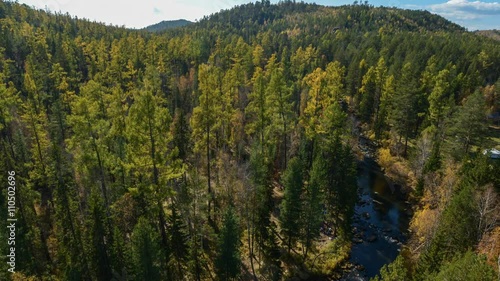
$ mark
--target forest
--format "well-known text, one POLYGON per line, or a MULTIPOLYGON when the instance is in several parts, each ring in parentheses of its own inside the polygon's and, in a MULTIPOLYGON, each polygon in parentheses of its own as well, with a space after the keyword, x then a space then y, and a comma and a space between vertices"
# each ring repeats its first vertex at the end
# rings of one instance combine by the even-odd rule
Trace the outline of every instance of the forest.
POLYGON ((357 174, 365 153, 358 148, 361 135, 377 148, 374 156, 384 173, 412 207, 409 236, 396 260, 384 266, 372 280, 498 280, 500 273, 500 162, 487 152, 500 147, 500 42, 473 32, 430 12, 373 6, 365 2, 333 8, 287 0, 274 5, 265 0, 220 11, 189 25, 150 32, 103 24, 55 12, 39 10, 13 2, 0 1, 0 169, 2 189, 0 208, 0 246, 3 257, 15 250, 15 271, 7 258, 0 264, 0 280, 339 280, 348 269, 353 237, 352 223, 358 196, 357 174), (9 218, 15 217, 15 245, 9 244, 9 218), (9 192, 15 185, 15 197, 9 192))

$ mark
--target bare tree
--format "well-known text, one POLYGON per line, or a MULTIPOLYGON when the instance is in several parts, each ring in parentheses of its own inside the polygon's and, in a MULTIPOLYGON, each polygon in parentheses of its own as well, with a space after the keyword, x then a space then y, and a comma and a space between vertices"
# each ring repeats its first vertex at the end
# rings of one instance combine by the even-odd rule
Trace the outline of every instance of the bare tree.
POLYGON ((478 233, 480 238, 486 233, 487 233, 494 229, 500 222, 500 198, 494 189, 493 185, 489 184, 482 189, 483 190, 477 194, 476 201, 478 208, 479 221, 478 226, 478 233))

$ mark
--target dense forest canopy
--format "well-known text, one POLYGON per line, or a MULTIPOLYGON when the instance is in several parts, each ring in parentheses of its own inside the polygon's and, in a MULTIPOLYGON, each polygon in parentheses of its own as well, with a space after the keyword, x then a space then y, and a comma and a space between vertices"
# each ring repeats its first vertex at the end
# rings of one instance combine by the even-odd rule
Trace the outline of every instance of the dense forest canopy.
MULTIPOLYGON (((306 276, 339 279, 348 260, 352 239, 351 225, 357 196, 357 163, 363 160, 357 139, 361 133, 377 146, 377 158, 386 173, 406 192, 415 212, 410 226, 411 237, 396 260, 382 269, 379 280, 441 280, 466 275, 468 280, 496 280, 500 252, 499 163, 482 154, 483 149, 500 148, 498 116, 500 109, 500 42, 475 34, 430 12, 371 6, 363 3, 331 8, 287 0, 274 5, 264 0, 215 13, 187 26, 152 33, 145 30, 131 30, 38 10, 13 2, 0 2, 0 172, 5 186, 9 170, 15 172, 16 200, 15 274, 8 271, 10 264, 0 263, 1 280, 280 280, 306 276), (325 234, 324 225, 332 230, 325 234)), ((7 228, 7 189, 2 189, 0 229, 7 228)), ((8 231, 0 231, 2 253, 9 253, 8 231)))

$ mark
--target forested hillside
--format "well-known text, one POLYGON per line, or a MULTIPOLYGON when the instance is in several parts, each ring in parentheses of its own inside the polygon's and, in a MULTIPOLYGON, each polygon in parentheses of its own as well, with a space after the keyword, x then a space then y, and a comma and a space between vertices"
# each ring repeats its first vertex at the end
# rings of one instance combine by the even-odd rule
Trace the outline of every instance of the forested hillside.
POLYGON ((500 31, 495 29, 493 30, 482 30, 476 31, 476 33, 493 39, 499 41, 500 39, 500 31))
POLYGON ((410 238, 395 261, 382 269, 380 280, 456 280, 460 275, 467 280, 497 280, 500 255, 500 161, 483 154, 483 149, 500 148, 498 114, 500 110, 500 42, 474 34, 432 13, 355 4, 335 8, 287 1, 274 5, 264 1, 243 5, 205 17, 197 23, 156 33, 141 30, 130 30, 32 9, 16 3, 0 1, 0 171, 3 186, 0 207, 0 243, 3 256, 15 251, 15 274, 10 263, 0 263, 0 280, 298 280, 316 277, 325 280, 340 278, 345 272, 353 239, 352 223, 357 195, 357 164, 364 158, 357 142, 361 134, 377 147, 377 160, 396 188, 405 193, 414 213, 410 226, 410 238), (15 245, 9 244, 8 217, 16 219, 15 245), (14 197, 6 187, 16 185, 14 197), (8 207, 14 199, 16 212, 8 207))
POLYGON ((158 32, 173 28, 182 27, 187 25, 192 24, 192 22, 182 19, 180 20, 174 20, 164 21, 145 27, 144 29, 151 32, 158 32))

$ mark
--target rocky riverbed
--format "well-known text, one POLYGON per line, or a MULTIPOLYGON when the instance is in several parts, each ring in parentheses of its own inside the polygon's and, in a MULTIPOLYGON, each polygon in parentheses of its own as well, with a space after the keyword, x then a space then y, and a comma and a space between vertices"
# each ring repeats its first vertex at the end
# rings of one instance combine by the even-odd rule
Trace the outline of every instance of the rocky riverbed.
MULTIPOLYGON (((403 194, 398 194, 399 190, 392 188, 384 176, 376 162, 371 158, 372 152, 364 157, 366 158, 359 164, 358 185, 358 202, 355 207, 355 213, 352 227, 353 235, 353 246, 351 252, 350 262, 352 263, 351 271, 344 276, 341 280, 367 280, 377 275, 383 265, 391 262, 397 257, 402 245, 406 240, 406 234, 408 227, 410 217, 408 213, 409 206, 405 202, 403 194)), ((365 148, 368 153, 371 149, 365 148)))

